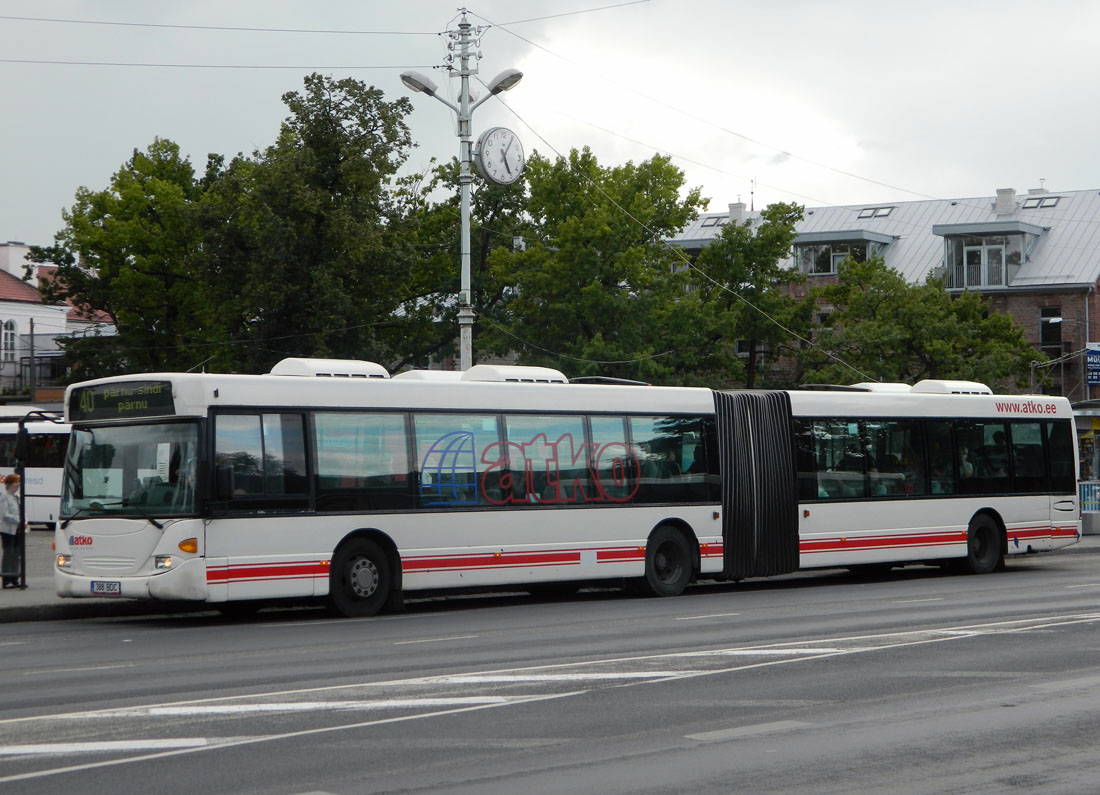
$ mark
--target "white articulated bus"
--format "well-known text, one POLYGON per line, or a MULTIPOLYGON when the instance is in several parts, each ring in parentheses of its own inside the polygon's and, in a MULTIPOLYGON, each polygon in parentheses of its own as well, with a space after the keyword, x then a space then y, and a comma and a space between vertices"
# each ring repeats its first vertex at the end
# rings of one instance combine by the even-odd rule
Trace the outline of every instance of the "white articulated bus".
MULTIPOLYGON (((31 420, 24 423, 28 436, 27 459, 24 463, 23 484, 25 503, 24 513, 28 526, 38 525, 53 530, 59 517, 62 474, 69 431, 68 425, 42 420, 31 420)), ((17 437, 19 428, 19 423, 5 418, 0 424, 0 479, 17 471, 19 464, 16 458, 17 437)))
POLYGON ((370 615, 416 591, 452 588, 544 588, 546 584, 625 581, 652 595, 676 595, 694 578, 733 580, 810 568, 950 562, 979 574, 997 569, 1006 555, 1052 549, 1075 542, 1080 534, 1074 431, 1067 400, 944 393, 959 385, 928 381, 906 390, 725 392, 696 388, 568 384, 560 373, 547 369, 476 366, 457 379, 388 377, 376 364, 295 360, 266 375, 148 374, 97 380, 68 387, 65 414, 72 426, 56 545, 56 582, 59 595, 199 600, 227 607, 317 596, 342 616, 370 615))

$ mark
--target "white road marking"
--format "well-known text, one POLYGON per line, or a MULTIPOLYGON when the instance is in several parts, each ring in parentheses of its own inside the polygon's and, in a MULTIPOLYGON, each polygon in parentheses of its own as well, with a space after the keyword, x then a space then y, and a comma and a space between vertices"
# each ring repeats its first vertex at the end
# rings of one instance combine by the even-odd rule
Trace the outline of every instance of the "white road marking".
POLYGON ((905 600, 893 600, 893 604, 901 604, 920 603, 942 601, 945 599, 942 596, 937 598, 929 598, 905 600))
POLYGON ((80 672, 103 670, 126 668, 134 667, 134 663, 120 664, 96 666, 48 669, 28 671, 21 672, 21 675, 26 676, 41 675, 57 673, 80 672))
POLYGON ((733 617, 741 615, 737 612, 729 612, 731 613, 714 614, 694 616, 678 617, 675 620, 682 621, 699 620, 715 618, 733 617))
POLYGON ((436 684, 501 684, 516 683, 598 681, 649 679, 672 677, 701 672, 691 671, 662 670, 656 671, 595 672, 560 674, 477 674, 431 677, 418 681, 436 684))
POLYGON ((121 752, 205 747, 213 744, 207 738, 178 738, 166 739, 107 741, 66 742, 0 746, 0 756, 45 755, 64 755, 80 753, 121 752))
POLYGON ((1100 587, 1100 583, 1089 583, 1087 584, 1069 585, 1064 588, 1068 589, 1089 588, 1100 587))
POLYGON ((24 645, 26 641, 3 641, 5 642, 0 642, 0 646, 5 646, 24 645))
POLYGON ((708 742, 717 742, 726 740, 779 732, 808 727, 813 724, 799 721, 788 720, 733 728, 689 735, 685 735, 688 738, 708 742))
POLYGON ((457 640, 478 638, 478 635, 465 635, 461 636, 456 636, 436 638, 422 639, 415 640, 394 642, 393 645, 405 645, 442 642, 457 640))
MULTIPOLYGON (((632 664, 648 661, 698 658, 700 652, 674 652, 498 670, 445 677, 420 677, 290 690, 184 701, 153 706, 165 707, 239 702, 253 699, 383 687, 411 686, 449 682, 489 681, 493 678, 514 682, 517 676, 536 677, 525 681, 623 680, 611 686, 626 687, 640 686, 670 680, 720 675, 836 656, 947 642, 988 634, 1047 630, 1056 626, 1100 622, 1100 612, 1025 618, 937 629, 867 634, 819 640, 822 646, 803 654, 814 641, 806 640, 762 646, 710 650, 709 655, 786 649, 788 653, 780 658, 706 670, 683 670, 613 673, 590 671, 593 667, 632 664), (527 673, 587 669, 587 674, 564 673, 551 675, 527 673)), ((517 697, 502 703, 478 704, 276 734, 232 739, 215 744, 175 749, 104 761, 35 771, 0 777, 0 783, 45 778, 54 775, 177 756, 211 750, 331 733, 348 731, 514 705, 569 698, 590 693, 590 688, 560 693, 517 697)), ((56 715, 33 716, 0 720, 0 725, 31 721, 102 715, 113 710, 102 709, 56 715)))
POLYGON ((283 702, 269 703, 174 706, 112 710, 101 717, 169 717, 231 715, 243 715, 265 713, 305 711, 321 711, 334 709, 349 710, 400 709, 504 704, 515 699, 499 696, 480 697, 456 697, 391 699, 371 701, 341 701, 283 702))
MULTIPOLYGON (((274 741, 353 730, 488 709, 497 708, 504 705, 490 704, 470 706, 432 712, 303 730, 278 734, 234 739, 216 744, 171 750, 112 760, 68 766, 0 777, 0 783, 37 779, 62 774, 179 756, 214 749, 224 749, 274 741)), ((523 703, 570 698, 586 691, 577 691, 564 693, 532 697, 508 703, 523 703)))
POLYGON ((846 648, 821 647, 819 648, 770 648, 725 650, 714 652, 696 653, 697 656, 770 656, 793 655, 807 655, 849 653, 868 650, 861 648, 846 648))

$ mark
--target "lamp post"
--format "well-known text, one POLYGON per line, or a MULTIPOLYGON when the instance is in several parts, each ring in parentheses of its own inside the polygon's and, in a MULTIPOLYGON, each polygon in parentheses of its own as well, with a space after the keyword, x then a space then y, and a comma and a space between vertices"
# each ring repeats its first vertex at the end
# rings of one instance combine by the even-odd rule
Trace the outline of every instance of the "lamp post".
POLYGON ((463 10, 457 33, 452 32, 452 39, 456 39, 459 54, 461 86, 457 105, 438 95, 438 85, 429 78, 414 71, 403 72, 400 76, 402 83, 411 90, 423 93, 439 101, 456 113, 458 124, 460 175, 460 260, 461 264, 458 319, 459 333, 460 369, 466 371, 472 365, 472 331, 475 315, 471 302, 470 247, 470 204, 472 177, 471 166, 472 161, 471 118, 474 110, 491 97, 516 85, 522 78, 522 72, 515 69, 508 69, 496 76, 488 86, 489 94, 475 102, 470 95, 469 78, 478 72, 476 65, 470 67, 471 47, 480 30, 474 31, 463 10))

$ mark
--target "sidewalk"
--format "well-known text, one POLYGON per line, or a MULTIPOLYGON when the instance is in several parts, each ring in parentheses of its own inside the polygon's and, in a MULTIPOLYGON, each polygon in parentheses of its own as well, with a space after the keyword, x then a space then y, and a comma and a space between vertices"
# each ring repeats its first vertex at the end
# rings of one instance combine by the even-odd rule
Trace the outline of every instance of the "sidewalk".
POLYGON ((26 589, 0 589, 0 624, 23 621, 72 619, 117 616, 150 615, 185 612, 212 611, 212 607, 204 603, 188 602, 159 602, 125 599, 98 598, 80 599, 63 599, 56 594, 53 577, 54 562, 53 533, 45 530, 33 529, 26 532, 26 589))
MULTIPOLYGON (((14 589, 0 590, 0 624, 21 621, 54 620, 122 616, 156 615, 187 612, 209 612, 215 610, 211 606, 198 602, 158 602, 108 598, 62 599, 55 594, 53 578, 53 533, 42 530, 30 530, 26 536, 27 568, 27 588, 23 590, 14 589)), ((1100 554, 1100 535, 1084 535, 1078 544, 1048 554, 1100 554)))

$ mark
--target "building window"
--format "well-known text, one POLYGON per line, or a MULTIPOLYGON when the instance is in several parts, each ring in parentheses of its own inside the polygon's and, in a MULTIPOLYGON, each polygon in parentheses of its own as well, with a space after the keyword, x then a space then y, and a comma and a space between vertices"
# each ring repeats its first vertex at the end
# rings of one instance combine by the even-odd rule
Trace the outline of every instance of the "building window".
POLYGON ((863 208, 859 213, 858 218, 862 219, 869 218, 879 218, 889 216, 895 207, 893 206, 885 206, 883 207, 873 207, 863 208))
POLYGON ((2 358, 4 362, 11 362, 15 361, 15 350, 16 326, 13 320, 3 322, 2 337, 0 341, 0 347, 2 347, 2 358))
POLYGON ((795 246, 795 256, 800 271, 810 275, 825 275, 836 274, 840 263, 849 257, 856 261, 866 261, 868 257, 877 255, 881 250, 881 244, 858 241, 795 246))
POLYGON ((1024 260, 1025 235, 1020 234, 980 236, 965 235, 946 238, 946 281, 948 289, 996 287, 1007 286, 1024 260))

